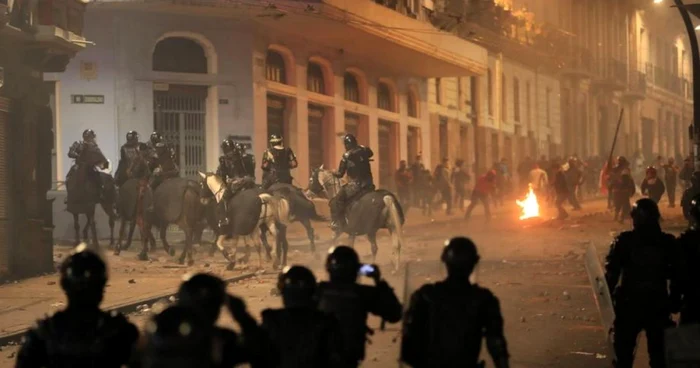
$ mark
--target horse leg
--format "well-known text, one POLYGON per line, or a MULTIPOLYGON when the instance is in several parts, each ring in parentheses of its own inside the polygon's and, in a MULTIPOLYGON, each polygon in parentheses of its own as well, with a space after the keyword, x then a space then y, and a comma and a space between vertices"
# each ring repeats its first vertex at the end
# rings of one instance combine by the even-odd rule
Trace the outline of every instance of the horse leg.
POLYGON ((114 255, 117 256, 120 254, 125 233, 126 227, 126 222, 123 218, 120 222, 120 224, 119 233, 117 243, 114 250, 114 255))
POLYGON ((378 250, 377 242, 376 237, 376 232, 372 232, 366 235, 371 245, 372 259, 372 263, 376 263, 376 257, 378 250))
POLYGON ((89 216, 87 216, 88 218, 88 220, 83 228, 82 233, 82 239, 87 242, 89 238, 88 231, 88 230, 90 226, 89 216))
POLYGON ((286 235, 285 226, 281 224, 276 224, 277 230, 275 238, 275 243, 276 247, 275 249, 276 255, 273 264, 273 269, 280 269, 284 267, 285 254, 284 246, 284 242, 286 235))
POLYGON ((187 256, 187 265, 189 266, 193 266, 194 264, 193 253, 193 241, 195 237, 195 229, 194 229, 187 227, 185 230, 185 248, 184 252, 186 252, 187 256))
POLYGON ((348 245, 354 249, 355 239, 356 238, 355 235, 349 235, 348 240, 348 245))
POLYGON ((268 229, 266 225, 262 224, 259 228, 260 228, 260 238, 264 247, 265 248, 267 261, 269 261, 272 259, 271 254, 271 247, 268 242, 267 239, 267 234, 268 229))
POLYGON ((98 241, 97 234, 95 219, 95 212, 93 207, 93 211, 89 214, 88 219, 88 220, 90 224, 92 239, 93 244, 96 250, 99 249, 99 245, 98 241))
POLYGON ((315 233, 313 228, 309 220, 307 219, 303 219, 305 220, 300 220, 301 224, 303 225, 306 230, 308 239, 309 239, 310 243, 310 249, 315 259, 319 259, 319 255, 316 253, 315 238, 315 233))
POLYGON ((149 226, 144 224, 140 224, 139 227, 141 239, 142 246, 141 251, 138 256, 139 260, 145 261, 149 260, 148 253, 148 243, 149 239, 146 232, 150 232, 150 228, 149 226))
MULTIPOLYGON (((167 227, 164 226, 160 228, 160 238, 163 245, 163 247, 167 254, 171 256, 175 256, 175 250, 171 247, 167 241, 166 237, 167 227)), ((186 254, 183 252, 182 256, 180 258, 180 263, 184 265, 184 258, 186 254)))
POLYGON ((80 232, 79 215, 76 213, 73 214, 74 223, 75 243, 76 247, 81 241, 80 236, 80 232))
POLYGON ((227 266, 227 270, 233 270, 235 266, 236 262, 237 245, 238 241, 238 236, 233 236, 232 241, 234 246, 233 249, 234 249, 233 253, 229 252, 229 249, 223 244, 226 237, 225 235, 218 235, 216 240, 215 245, 221 252, 224 257, 229 263, 227 266))
POLYGON ((114 248, 114 231, 116 214, 115 214, 113 209, 111 205, 106 205, 102 207, 108 215, 109 216, 110 238, 109 248, 107 249, 111 249, 114 248))
POLYGON ((128 250, 130 248, 133 238, 134 231, 137 224, 138 219, 133 219, 135 220, 130 221, 129 227, 129 231, 125 246, 124 245, 124 250, 128 250))

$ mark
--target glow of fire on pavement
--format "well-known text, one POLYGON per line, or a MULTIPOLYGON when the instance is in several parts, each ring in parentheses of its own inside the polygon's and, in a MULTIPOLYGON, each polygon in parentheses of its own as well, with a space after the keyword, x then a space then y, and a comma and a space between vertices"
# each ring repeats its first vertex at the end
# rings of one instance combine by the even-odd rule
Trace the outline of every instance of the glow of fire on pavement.
POLYGON ((521 220, 540 217, 540 213, 538 201, 531 184, 529 184, 529 189, 524 201, 516 200, 517 205, 521 208, 521 214, 519 218, 521 220))

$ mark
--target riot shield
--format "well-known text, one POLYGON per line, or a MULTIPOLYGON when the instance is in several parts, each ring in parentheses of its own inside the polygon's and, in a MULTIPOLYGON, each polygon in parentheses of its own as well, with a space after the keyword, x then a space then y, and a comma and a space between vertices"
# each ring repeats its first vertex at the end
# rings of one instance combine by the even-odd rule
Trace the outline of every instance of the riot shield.
POLYGON ((700 368, 700 348, 697 346, 700 342, 700 325, 694 324, 665 330, 665 350, 667 368, 700 368))
POLYGON ((613 326, 615 315, 610 291, 606 281, 604 272, 595 247, 592 243, 587 250, 585 260, 585 265, 593 291, 594 299, 601 317, 601 321, 603 326, 610 356, 616 359, 613 345, 614 337, 614 331, 613 326))

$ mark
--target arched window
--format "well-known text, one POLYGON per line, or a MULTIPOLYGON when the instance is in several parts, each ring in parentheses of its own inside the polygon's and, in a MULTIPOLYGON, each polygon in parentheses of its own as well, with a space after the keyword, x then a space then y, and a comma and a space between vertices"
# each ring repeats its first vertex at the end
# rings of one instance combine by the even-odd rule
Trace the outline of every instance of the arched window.
POLYGON ((189 73, 205 74, 208 72, 207 61, 207 57, 204 49, 199 43, 191 39, 182 37, 172 37, 161 40, 156 46, 153 54, 152 63, 152 67, 154 71, 166 72, 189 73))
POLYGON ((392 99, 392 95, 390 87, 384 82, 379 82, 377 89, 377 102, 378 108, 389 111, 394 111, 394 105, 392 99))
POLYGON ((346 72, 344 75, 344 94, 345 100, 360 103, 360 95, 359 84, 357 78, 351 73, 346 72))
POLYGON ((307 69, 307 87, 308 91, 323 94, 325 93, 324 82, 324 78, 323 71, 320 65, 316 63, 309 63, 307 69))
POLYGON ((286 76, 286 68, 285 61, 283 57, 280 53, 273 50, 268 50, 266 58, 266 79, 272 81, 282 83, 287 83, 286 76))
POLYGON ((409 90, 409 91, 407 95, 407 112, 409 117, 412 117, 417 118, 418 116, 418 104, 417 97, 414 91, 409 90))

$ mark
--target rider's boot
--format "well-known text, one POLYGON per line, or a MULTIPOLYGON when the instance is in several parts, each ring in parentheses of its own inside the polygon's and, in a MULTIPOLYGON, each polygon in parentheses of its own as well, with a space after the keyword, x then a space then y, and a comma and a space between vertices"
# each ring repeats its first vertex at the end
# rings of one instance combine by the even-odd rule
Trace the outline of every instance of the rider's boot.
POLYGON ((331 208, 331 223, 330 228, 335 232, 341 232, 344 225, 344 212, 340 204, 336 202, 331 208))
POLYGON ((224 197, 217 205, 217 210, 218 226, 220 230, 222 230, 226 228, 229 224, 228 213, 227 201, 224 197))

